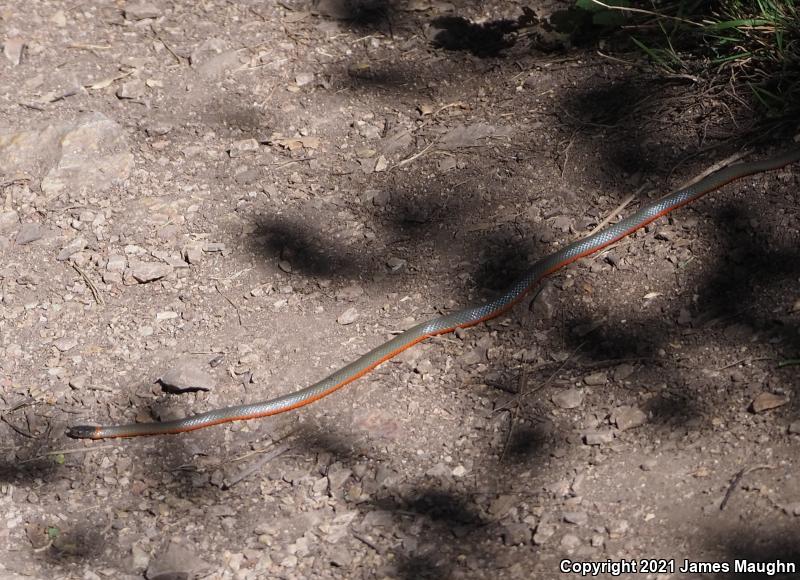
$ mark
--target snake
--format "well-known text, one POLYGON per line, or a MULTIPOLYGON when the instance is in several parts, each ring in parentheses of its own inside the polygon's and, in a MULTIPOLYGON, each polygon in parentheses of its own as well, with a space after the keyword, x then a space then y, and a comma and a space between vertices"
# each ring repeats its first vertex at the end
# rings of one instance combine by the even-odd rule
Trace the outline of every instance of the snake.
POLYGON ((305 406, 325 397, 369 373, 378 366, 426 339, 476 325, 504 314, 521 301, 546 278, 575 261, 593 254, 622 239, 657 219, 733 181, 750 175, 775 170, 800 160, 800 147, 768 159, 752 161, 729 166, 712 173, 699 181, 644 205, 630 216, 573 242, 538 260, 505 291, 486 303, 463 309, 417 324, 371 350, 357 359, 310 386, 268 400, 219 408, 173 420, 105 426, 81 425, 68 428, 66 433, 69 437, 81 439, 100 439, 183 433, 229 422, 254 419, 279 414, 305 406))

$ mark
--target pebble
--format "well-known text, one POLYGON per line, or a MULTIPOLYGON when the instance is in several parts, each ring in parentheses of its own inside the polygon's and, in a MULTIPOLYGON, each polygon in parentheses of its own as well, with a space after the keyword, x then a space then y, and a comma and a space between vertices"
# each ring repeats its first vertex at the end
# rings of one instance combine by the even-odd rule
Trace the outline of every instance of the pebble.
POLYGON ((599 548, 603 547, 605 543, 605 539, 603 535, 601 534, 593 534, 590 542, 593 547, 599 548))
POLYGON ((453 477, 464 477, 467 473, 467 468, 462 465, 458 465, 453 469, 452 474, 453 472, 453 477))
POLYGON ((584 381, 586 385, 593 386, 597 386, 606 384, 607 380, 607 374, 604 372, 597 372, 588 375, 584 377, 584 381))
POLYGON ((401 258, 395 257, 390 257, 386 262, 387 267, 394 272, 398 271, 403 268, 407 265, 407 261, 401 258))
POLYGON ((588 513, 581 511, 576 512, 566 512, 562 515, 565 522, 576 525, 581 526, 585 525, 588 521, 588 513))
POLYGON ((573 534, 568 533, 563 536, 561 540, 560 544, 563 549, 569 550, 573 550, 581 545, 581 541, 579 537, 573 534))
POLYGON ((253 138, 236 141, 232 143, 228 151, 231 158, 239 157, 251 154, 257 152, 259 149, 259 142, 253 138))
POLYGON ((170 265, 159 262, 145 262, 137 260, 131 260, 129 268, 131 276, 139 283, 148 283, 162 278, 172 273, 173 269, 170 265))
POLYGON ((358 316, 358 312, 355 307, 350 307, 337 317, 337 322, 342 325, 347 325, 351 324, 357 320, 358 316))
POLYGON ((184 259, 187 263, 195 265, 199 264, 202 259, 203 255, 203 251, 201 246, 197 245, 192 245, 185 247, 182 251, 182 255, 184 259))
POLYGON ((628 532, 629 528, 629 523, 623 519, 612 521, 607 527, 608 532, 610 538, 615 539, 621 538, 628 532))
POLYGON ((646 413, 645 413, 639 408, 628 406, 620 406, 613 412, 611 417, 612 421, 620 431, 624 431, 630 429, 640 426, 646 423, 648 418, 646 413))
POLYGON ((610 430, 598 430, 596 431, 592 431, 585 433, 583 437, 585 444, 590 445, 600 445, 610 443, 614 440, 614 432, 610 430))
POLYGON ((87 246, 87 241, 82 237, 76 237, 61 249, 57 255, 56 259, 59 261, 64 261, 81 251, 87 246))
POLYGON ((640 469, 644 471, 651 471, 656 467, 657 463, 658 462, 654 459, 647 459, 640 465, 640 469))
POLYGON ((789 425, 788 432, 791 434, 800 434, 800 420, 794 422, 789 425))
POLYGON ((127 264, 127 260, 125 256, 117 254, 113 254, 108 257, 106 264, 106 272, 116 272, 120 273, 124 271, 127 264))
POLYGON ((123 83, 115 94, 119 99, 130 100, 140 100, 145 96, 146 90, 146 86, 142 80, 136 79, 123 83))
POLYGON ((7 211, 0 211, 0 234, 10 231, 16 227, 19 222, 19 216, 17 212, 13 210, 9 210, 7 211))
POLYGON ((502 527, 504 528, 502 534, 505 545, 513 546, 514 545, 524 545, 529 543, 531 539, 531 529, 527 524, 521 523, 509 523, 502 527))
POLYGON ((295 77, 295 81, 297 86, 299 87, 307 85, 314 81, 314 72, 304 72, 298 73, 295 77))
POLYGON ((545 544, 555 533, 556 529, 554 525, 545 523, 539 523, 536 528, 535 532, 533 536, 533 543, 538 546, 545 544))
POLYGON ((387 170, 389 166, 389 163, 385 156, 380 155, 377 160, 375 165, 374 170, 377 173, 383 172, 387 170))
POLYGON ((757 395, 751 403, 750 408, 755 413, 760 413, 783 406, 789 402, 789 398, 783 395, 780 395, 768 392, 762 392, 757 395))
POLYGON ((281 260, 278 264, 279 268, 283 271, 287 273, 292 273, 292 268, 291 263, 286 260, 281 260))
POLYGON ((335 298, 340 301, 349 301, 351 302, 356 300, 364 294, 364 291, 362 287, 358 285, 351 285, 336 291, 335 298))
POLYGON ((44 234, 44 229, 39 223, 25 223, 20 228, 16 236, 15 241, 16 245, 25 245, 41 239, 44 234))
POLYGON ((578 407, 583 403, 584 393, 582 390, 574 388, 569 388, 558 392, 552 396, 552 400, 555 405, 563 409, 573 409, 578 407))

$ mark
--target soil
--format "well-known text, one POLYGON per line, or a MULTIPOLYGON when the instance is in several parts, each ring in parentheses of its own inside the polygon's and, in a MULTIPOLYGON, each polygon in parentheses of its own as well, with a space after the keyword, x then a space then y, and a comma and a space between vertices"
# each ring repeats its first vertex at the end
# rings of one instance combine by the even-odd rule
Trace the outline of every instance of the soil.
MULTIPOLYGON (((366 3, 221 1, 148 3, 5 1, 0 14, 0 367, 0 576, 4 578, 558 578, 562 562, 615 562, 663 559, 655 570, 623 571, 620 578, 757 578, 767 574, 734 572, 734 560, 800 564, 800 370, 789 362, 800 357, 800 170, 797 166, 740 180, 553 276, 540 293, 499 319, 418 345, 334 395, 290 414, 172 436, 89 442, 66 439, 68 425, 165 419, 282 394, 314 382, 414 323, 493 296, 535 260, 593 229, 632 192, 637 197, 623 212, 667 192, 743 147, 738 136, 756 117, 716 84, 663 75, 594 47, 572 47, 513 2, 377 1, 366 3), (685 560, 730 564, 718 574, 679 571, 685 560), (168 374, 181 392, 167 392, 168 374)), ((787 146, 785 138, 750 154, 762 157, 787 146)), ((531 6, 543 18, 565 5, 531 6)))

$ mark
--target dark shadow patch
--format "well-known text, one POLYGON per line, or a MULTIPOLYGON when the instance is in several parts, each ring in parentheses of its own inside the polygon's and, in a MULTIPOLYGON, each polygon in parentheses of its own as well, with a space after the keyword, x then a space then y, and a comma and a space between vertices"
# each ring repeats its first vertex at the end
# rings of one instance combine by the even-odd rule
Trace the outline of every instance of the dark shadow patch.
POLYGON ((800 572, 800 533, 796 527, 787 527, 785 523, 782 530, 766 530, 742 524, 743 529, 733 530, 726 535, 714 534, 713 538, 725 548, 726 556, 723 560, 731 564, 730 574, 719 575, 718 577, 733 580, 751 580, 755 578, 771 578, 777 580, 795 580, 800 572), (780 572, 775 567, 773 575, 766 569, 744 570, 736 571, 734 564, 736 560, 744 560, 751 563, 775 564, 779 562, 794 565, 794 572, 786 571, 780 572))
POLYGON ((511 34, 520 27, 519 21, 503 19, 477 24, 459 16, 445 16, 434 19, 431 24, 436 31, 433 42, 435 47, 453 51, 467 51, 479 57, 490 57, 499 56, 502 51, 514 45, 515 39, 511 34))

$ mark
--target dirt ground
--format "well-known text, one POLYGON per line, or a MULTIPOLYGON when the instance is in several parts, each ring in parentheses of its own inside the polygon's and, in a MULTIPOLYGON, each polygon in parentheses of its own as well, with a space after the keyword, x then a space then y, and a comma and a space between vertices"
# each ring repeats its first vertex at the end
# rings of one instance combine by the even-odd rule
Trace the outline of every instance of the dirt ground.
MULTIPOLYGON (((742 149, 741 133, 756 120, 725 84, 660 75, 596 46, 576 47, 537 24, 524 7, 545 18, 565 4, 429 0, 375 1, 360 5, 334 0, 155 2, 6 0, 0 8, 0 571, 3 579, 332 578, 578 578, 559 571, 563 561, 598 563, 663 559, 654 570, 622 571, 622 578, 764 578, 768 573, 735 572, 734 560, 800 564, 800 367, 782 363, 800 357, 800 165, 741 180, 552 277, 541 293, 500 319, 419 345, 332 396, 293 413, 172 436, 90 442, 66 439, 67 425, 163 419, 275 396, 308 385, 415 323, 492 296, 538 258, 589 232, 632 193, 627 213, 742 149), (730 573, 679 572, 685 561, 729 563, 730 573), (172 394, 161 383, 204 388, 172 394)), ((754 147, 751 159, 789 147, 778 135, 768 146, 754 147)))

